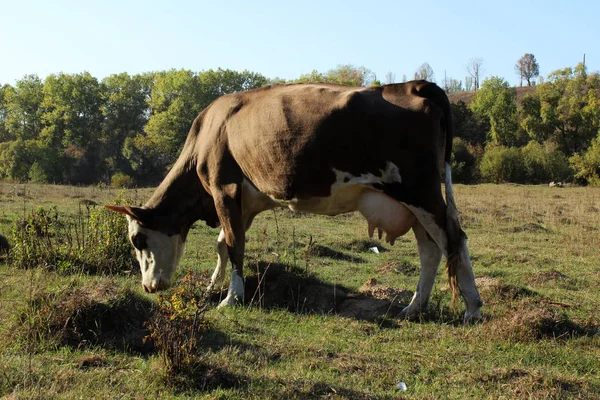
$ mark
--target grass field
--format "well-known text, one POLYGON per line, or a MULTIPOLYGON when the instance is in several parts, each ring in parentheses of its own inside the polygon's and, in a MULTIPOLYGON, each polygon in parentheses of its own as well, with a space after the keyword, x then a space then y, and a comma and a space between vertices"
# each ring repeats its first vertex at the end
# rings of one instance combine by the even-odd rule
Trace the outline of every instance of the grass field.
MULTIPOLYGON (((143 337, 149 334, 144 324, 153 312, 156 296, 141 291, 139 271, 103 275, 43 266, 23 270, 9 264, 8 258, 0 258, 0 398, 250 398, 373 398, 508 398, 600 398, 600 189, 590 188, 551 188, 540 186, 493 185, 457 186, 455 190, 464 230, 468 235, 475 275, 483 300, 484 322, 466 326, 461 325, 462 305, 452 310, 445 272, 441 267, 428 311, 416 323, 392 318, 410 298, 418 280, 419 265, 415 239, 411 232, 392 246, 368 240, 366 221, 354 214, 332 217, 311 216, 280 210, 259 215, 248 235, 246 265, 246 304, 232 309, 215 309, 216 297, 205 316, 210 326, 197 348, 201 362, 176 379, 168 379, 157 349, 143 337), (398 382, 406 383, 406 392, 397 388, 398 382), (377 245, 379 254, 368 249, 377 245)), ((8 236, 15 221, 41 206, 73 220, 84 214, 93 202, 101 205, 112 201, 120 192, 101 188, 0 184, 0 233, 8 236)), ((215 244, 218 231, 197 223, 193 228, 174 285, 187 272, 211 271, 216 262, 215 244)), ((151 189, 126 192, 126 197, 140 204, 150 195, 151 189)))

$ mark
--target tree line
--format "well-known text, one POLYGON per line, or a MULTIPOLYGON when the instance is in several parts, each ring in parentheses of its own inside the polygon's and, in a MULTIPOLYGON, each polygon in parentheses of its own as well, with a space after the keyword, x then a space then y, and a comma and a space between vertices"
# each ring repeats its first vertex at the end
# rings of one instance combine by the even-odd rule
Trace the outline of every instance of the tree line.
MULTIPOLYGON (((205 71, 173 70, 132 75, 121 73, 99 80, 88 73, 50 75, 43 81, 35 75, 26 76, 15 84, 0 86, 0 179, 6 181, 79 184, 110 183, 115 186, 154 185, 162 178, 179 153, 195 116, 217 98, 225 94, 285 82, 280 78, 270 79, 256 72, 217 69, 205 71)), ((481 59, 473 59, 468 70, 472 77, 468 84, 477 90, 469 102, 457 101, 453 104, 457 140, 454 145, 454 177, 465 183, 484 182, 511 182, 534 183, 555 179, 600 185, 600 105, 598 98, 600 79, 597 73, 588 74, 582 65, 553 72, 529 94, 517 102, 517 90, 500 77, 489 77, 480 84, 481 59)), ((329 82, 357 86, 381 85, 369 68, 341 65, 324 73, 315 70, 290 82, 329 82)), ((531 85, 532 63, 531 57, 514 68, 531 85)), ((464 91, 461 81, 445 80, 441 86, 451 93, 464 91)), ((432 69, 425 62, 414 76, 433 80, 432 69)), ((396 78, 388 72, 385 83, 392 83, 396 78)))

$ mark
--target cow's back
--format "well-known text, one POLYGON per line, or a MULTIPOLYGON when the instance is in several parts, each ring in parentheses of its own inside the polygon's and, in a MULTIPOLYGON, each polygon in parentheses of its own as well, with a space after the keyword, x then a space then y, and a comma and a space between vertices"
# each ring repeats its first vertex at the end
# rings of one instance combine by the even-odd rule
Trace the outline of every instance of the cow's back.
MULTIPOLYGON (((259 190, 275 198, 286 199, 329 195, 331 186, 336 178, 334 169, 356 176, 366 173, 379 174, 390 161, 402 171, 413 171, 416 163, 415 154, 423 154, 422 149, 431 149, 438 132, 431 125, 440 123, 431 118, 431 107, 426 99, 418 95, 419 85, 412 83, 370 88, 361 88, 323 84, 291 85, 275 86, 223 97, 211 105, 211 112, 220 116, 212 119, 223 120, 218 130, 219 134, 225 134, 228 148, 245 175, 259 190)), ((429 151, 431 157, 439 157, 438 151, 429 151)), ((407 176, 407 181, 419 178, 407 176)))

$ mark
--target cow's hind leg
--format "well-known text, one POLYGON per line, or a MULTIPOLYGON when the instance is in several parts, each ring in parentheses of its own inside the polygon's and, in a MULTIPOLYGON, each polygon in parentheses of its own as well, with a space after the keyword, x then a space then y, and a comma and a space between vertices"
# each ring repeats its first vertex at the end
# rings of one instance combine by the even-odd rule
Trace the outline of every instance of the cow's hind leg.
POLYGON ((420 278, 414 295, 409 305, 403 309, 398 318, 407 319, 412 319, 418 316, 427 306, 434 283, 442 256, 442 252, 437 244, 431 237, 420 223, 416 222, 413 226, 413 230, 417 239, 418 251, 421 265, 420 270, 420 278))

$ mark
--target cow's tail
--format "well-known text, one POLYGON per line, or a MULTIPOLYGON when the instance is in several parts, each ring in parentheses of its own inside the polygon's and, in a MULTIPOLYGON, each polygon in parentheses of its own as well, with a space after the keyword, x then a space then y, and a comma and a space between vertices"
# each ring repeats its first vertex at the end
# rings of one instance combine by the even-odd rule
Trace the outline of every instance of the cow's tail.
POLYGON ((451 304, 454 308, 455 301, 460 292, 457 280, 457 274, 461 263, 460 254, 461 248, 464 244, 465 237, 459 223, 458 214, 453 192, 451 169, 451 159, 452 151, 453 131, 452 116, 449 102, 444 93, 445 100, 443 103, 443 124, 442 128, 445 132, 446 141, 445 146, 445 157, 444 155, 445 171, 446 215, 447 251, 447 272, 449 280, 449 285, 452 291, 452 300, 451 304))

